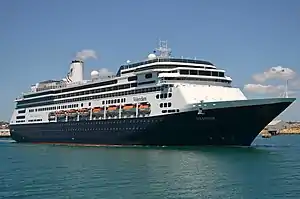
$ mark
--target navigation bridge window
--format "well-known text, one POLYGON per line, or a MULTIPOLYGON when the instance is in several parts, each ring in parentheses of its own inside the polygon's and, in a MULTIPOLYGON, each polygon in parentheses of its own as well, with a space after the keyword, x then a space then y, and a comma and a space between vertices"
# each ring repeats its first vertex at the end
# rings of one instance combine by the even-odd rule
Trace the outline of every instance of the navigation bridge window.
POLYGON ((178 81, 176 80, 185 81, 198 81, 213 82, 220 82, 229 84, 232 82, 228 80, 218 79, 208 79, 202 78, 198 77, 200 78, 190 77, 164 77, 164 80, 174 80, 178 81))
POLYGON ((180 74, 183 75, 195 75, 208 76, 221 77, 225 77, 225 76, 224 72, 215 71, 211 71, 195 70, 180 70, 180 74))

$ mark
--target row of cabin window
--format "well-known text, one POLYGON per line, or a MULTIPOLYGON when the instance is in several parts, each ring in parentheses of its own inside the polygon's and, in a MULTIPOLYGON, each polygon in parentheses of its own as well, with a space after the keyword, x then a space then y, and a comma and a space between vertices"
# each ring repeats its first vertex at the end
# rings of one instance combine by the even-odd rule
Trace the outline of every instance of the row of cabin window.
POLYGON ((121 74, 125 74, 134 72, 138 72, 147 70, 160 69, 171 69, 181 67, 197 68, 200 69, 198 68, 211 69, 215 69, 214 67, 208 66, 202 67, 204 66, 193 66, 189 65, 185 66, 179 65, 165 65, 157 64, 159 65, 154 65, 145 67, 132 69, 127 71, 122 71, 121 74))
MULTIPOLYGON (((52 110, 57 110, 71 108, 78 108, 79 106, 79 104, 73 104, 69 105, 65 105, 59 106, 47 107, 35 109, 30 109, 29 112, 33 112, 36 111, 36 112, 52 110)), ((120 99, 117 99, 102 101, 103 106, 104 104, 121 103, 125 103, 126 99, 124 98, 120 99)), ((91 106, 91 102, 90 103, 89 101, 88 106, 91 106)), ((81 103, 81 107, 85 106, 83 105, 85 104, 81 103)))
POLYGON ((209 65, 207 66, 199 66, 197 67, 204 68, 208 68, 212 66, 213 66, 213 64, 207 61, 197 60, 191 59, 187 59, 169 58, 162 58, 164 59, 158 58, 160 59, 154 59, 148 60, 144 62, 141 62, 127 65, 123 65, 119 68, 122 70, 125 69, 134 68, 139 66, 148 64, 158 62, 176 62, 183 63, 198 64, 209 65))
MULTIPOLYGON (((65 105, 59 106, 55 107, 57 106, 47 107, 35 109, 29 109, 29 112, 36 112, 45 111, 52 110, 63 109, 72 108, 76 108, 80 106, 77 104, 71 104, 69 105, 65 105)), ((83 103, 82 102, 81 107, 83 107, 83 103)))
POLYGON ((103 106, 105 104, 110 104, 121 103, 125 103, 126 102, 126 98, 120 98, 122 99, 117 99, 102 101, 103 106))
POLYGON ((25 113, 26 110, 24 109, 25 110, 20 110, 19 109, 18 114, 22 114, 25 113))
POLYGON ((17 120, 16 123, 24 123, 26 121, 24 120, 17 120))
POLYGON ((224 72, 210 71, 193 70, 192 70, 180 70, 180 74, 185 75, 195 75, 210 76, 221 77, 225 77, 225 76, 224 72))
POLYGON ((126 120, 102 120, 104 121, 98 120, 86 120, 86 122, 82 123, 62 123, 58 125, 62 127, 69 126, 82 126, 89 125, 91 126, 101 124, 105 125, 118 124, 122 124, 134 123, 138 123, 153 122, 153 123, 157 122, 161 122, 163 120, 161 119, 154 119, 146 118, 148 119, 138 118, 129 118, 126 120))
POLYGON ((202 78, 186 77, 165 77, 162 79, 167 80, 181 80, 196 81, 202 81, 213 82, 217 82, 228 83, 228 84, 232 82, 228 80, 216 79, 208 79, 202 78))
POLYGON ((100 82, 89 84, 79 86, 75 87, 67 88, 63 88, 60 90, 52 91, 54 90, 47 91, 40 93, 35 93, 29 94, 24 96, 24 98, 35 97, 44 95, 49 94, 54 94, 66 92, 75 91, 81 89, 86 89, 95 87, 106 86, 114 84, 116 84, 119 82, 116 80, 110 80, 108 81, 100 82))
POLYGON ((30 104, 23 104, 17 103, 17 108, 25 108, 37 106, 45 106, 53 104, 66 103, 74 102, 79 101, 84 101, 88 100, 105 98, 122 96, 126 95, 130 95, 137 94, 153 92, 159 91, 163 88, 160 86, 158 87, 152 87, 140 89, 138 89, 127 91, 118 92, 114 93, 104 94, 94 96, 86 97, 75 98, 57 101, 51 101, 38 103, 30 104))
MULTIPOLYGON (((114 87, 118 87, 120 89, 126 89, 131 87, 135 87, 137 86, 136 84, 138 83, 134 83, 130 84, 126 84, 118 86, 106 88, 98 89, 87 91, 82 91, 74 93, 69 94, 65 94, 56 96, 49 96, 41 98, 32 99, 28 100, 24 100, 21 102, 19 102, 19 104, 23 104, 37 102, 44 100, 42 101, 50 101, 56 99, 64 98, 68 97, 72 97, 76 96, 85 95, 91 94, 104 92, 108 91, 117 90, 119 90, 114 87)), ((139 83, 139 85, 143 85, 148 84, 155 83, 155 81, 151 81, 149 82, 145 82, 139 83)), ((151 78, 152 77, 152 74, 150 72, 151 77, 147 74, 145 75, 148 75, 148 78, 151 78)))
POLYGON ((31 119, 33 120, 28 120, 28 122, 43 121, 41 120, 43 119, 31 119))
POLYGON ((176 109, 170 109, 168 110, 162 110, 162 113, 170 113, 179 112, 179 109, 174 110, 176 109))
POLYGON ((26 100, 20 101, 19 104, 23 104, 32 103, 36 102, 43 101, 65 98, 69 97, 73 97, 83 95, 87 95, 92 94, 105 92, 119 90, 126 89, 134 87, 137 87, 137 83, 132 83, 130 84, 125 84, 111 87, 94 89, 95 90, 84 91, 74 92, 76 93, 65 94, 54 96, 50 96, 38 98, 26 100))
POLYGON ((156 97, 156 99, 162 99, 171 98, 172 97, 172 93, 160 93, 162 94, 157 94, 156 97))
POLYGON ((171 107, 172 103, 171 105, 171 102, 167 102, 169 103, 160 103, 160 108, 167 107, 171 107))

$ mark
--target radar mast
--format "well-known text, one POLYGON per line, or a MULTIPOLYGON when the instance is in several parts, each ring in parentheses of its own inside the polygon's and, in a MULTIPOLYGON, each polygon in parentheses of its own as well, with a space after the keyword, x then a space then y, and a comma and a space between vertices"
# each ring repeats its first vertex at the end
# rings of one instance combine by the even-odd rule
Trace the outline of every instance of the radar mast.
POLYGON ((159 47, 157 48, 156 49, 157 53, 158 51, 159 53, 158 57, 165 58, 169 58, 171 54, 171 50, 172 49, 168 48, 167 43, 167 41, 161 41, 160 39, 159 43, 159 47))

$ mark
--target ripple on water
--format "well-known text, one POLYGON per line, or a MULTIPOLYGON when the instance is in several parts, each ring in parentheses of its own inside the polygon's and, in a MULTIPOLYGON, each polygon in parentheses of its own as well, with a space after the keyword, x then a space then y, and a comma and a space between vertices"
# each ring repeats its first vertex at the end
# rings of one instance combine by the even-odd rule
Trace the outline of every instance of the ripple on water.
POLYGON ((167 147, 162 148, 152 147, 111 148, 107 147, 86 147, 20 144, 0 141, 0 157, 1 161, 0 172, 0 196, 7 198, 41 198, 45 199, 60 198, 166 198, 260 198, 272 199, 277 198, 300 198, 300 161, 299 150, 300 136, 279 136, 276 138, 256 140, 252 147, 203 147, 179 149, 167 147))

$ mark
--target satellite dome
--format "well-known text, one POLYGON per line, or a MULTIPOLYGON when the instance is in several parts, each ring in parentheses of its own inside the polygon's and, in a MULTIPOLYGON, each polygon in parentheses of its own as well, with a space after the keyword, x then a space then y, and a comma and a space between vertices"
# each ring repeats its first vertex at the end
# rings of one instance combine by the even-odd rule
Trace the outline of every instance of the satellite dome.
POLYGON ((95 70, 91 72, 91 76, 94 77, 99 75, 99 72, 95 70))
POLYGON ((156 55, 152 53, 148 55, 148 59, 155 59, 156 57, 156 55))

